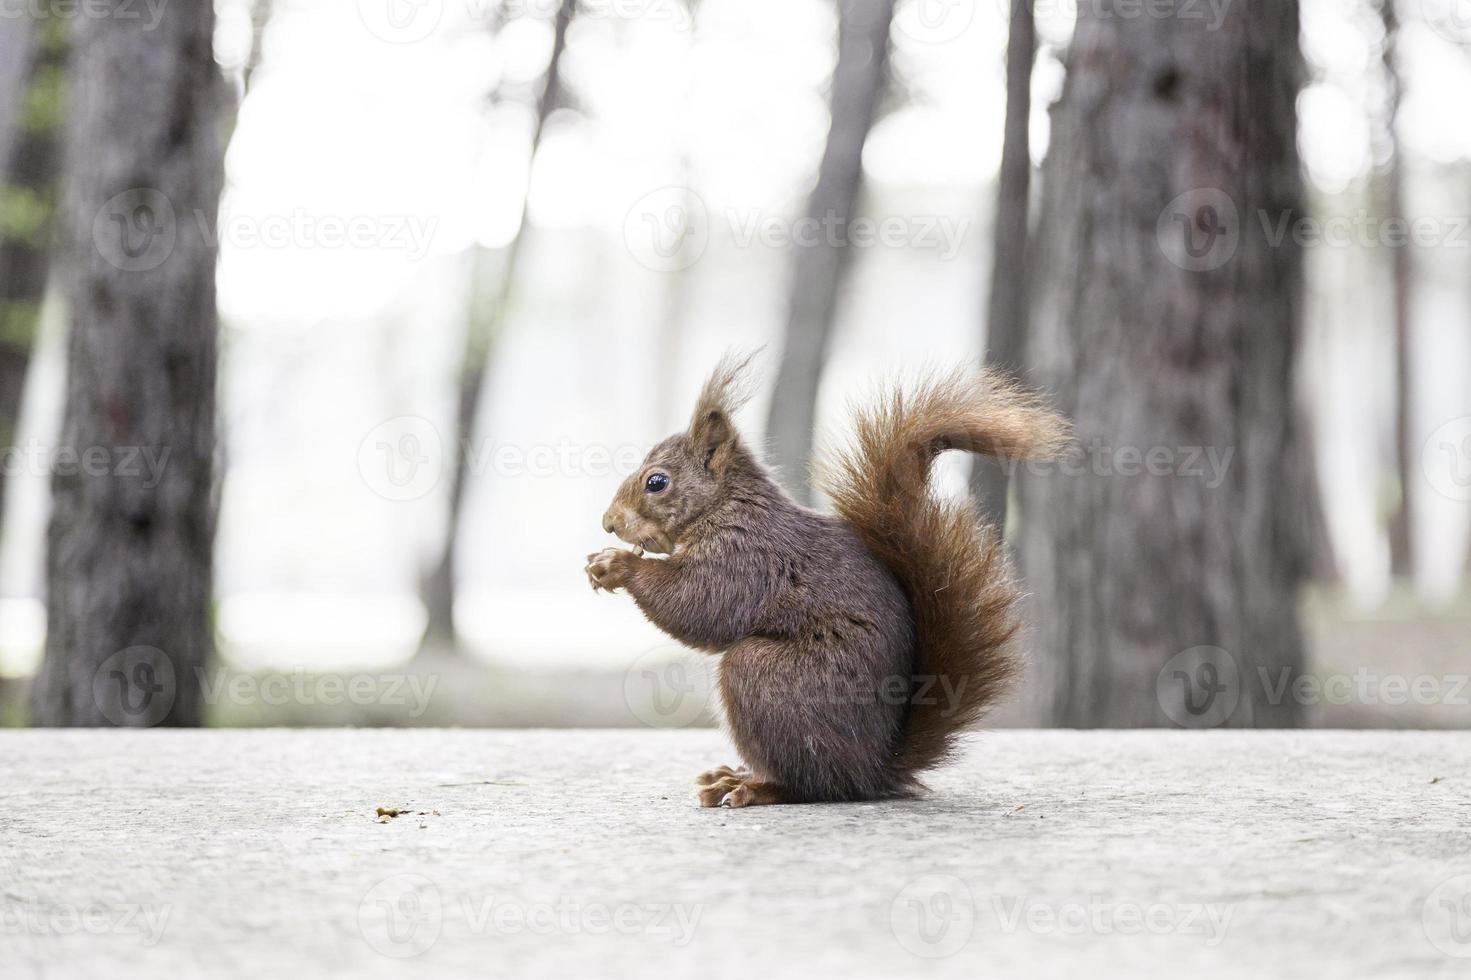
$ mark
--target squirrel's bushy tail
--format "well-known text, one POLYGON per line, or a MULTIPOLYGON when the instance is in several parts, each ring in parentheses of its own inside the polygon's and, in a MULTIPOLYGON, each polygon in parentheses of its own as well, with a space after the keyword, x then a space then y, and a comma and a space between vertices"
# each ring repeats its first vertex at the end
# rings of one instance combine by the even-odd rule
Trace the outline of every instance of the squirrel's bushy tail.
POLYGON ((1020 666, 1011 643, 1020 626, 1015 607, 1020 594, 1003 551, 998 530, 985 525, 969 503, 939 501, 930 491, 929 478, 934 459, 948 448, 1014 458, 1054 455, 1064 443, 1068 426, 1034 395, 995 373, 960 372, 927 378, 914 387, 890 386, 874 406, 857 414, 854 446, 833 458, 823 479, 824 489, 866 545, 900 579, 914 606, 919 670, 928 688, 915 690, 895 771, 901 782, 944 761, 955 748, 957 734, 976 721, 1012 681, 1020 666))

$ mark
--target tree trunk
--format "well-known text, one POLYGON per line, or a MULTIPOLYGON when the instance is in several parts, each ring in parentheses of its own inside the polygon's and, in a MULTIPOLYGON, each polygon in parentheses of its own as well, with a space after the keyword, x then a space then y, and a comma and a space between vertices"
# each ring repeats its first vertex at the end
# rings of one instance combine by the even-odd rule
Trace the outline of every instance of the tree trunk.
POLYGON ((25 102, 26 80, 29 71, 35 39, 34 21, 30 18, 18 17, 14 18, 0 18, 0 161, 9 160, 11 146, 18 129, 18 121, 25 102))
POLYGON ((47 725, 147 726, 200 724, 202 674, 212 650, 212 567, 217 335, 215 226, 222 179, 220 124, 221 81, 213 55, 214 13, 210 3, 168 5, 152 31, 118 10, 127 0, 106 0, 103 15, 76 20, 74 88, 67 154, 70 213, 65 278, 71 320, 64 429, 53 467, 53 506, 47 559, 48 631, 44 662, 33 686, 34 721, 47 725))
MULTIPOLYGON (((1388 249, 1391 266, 1394 344, 1394 463, 1398 494, 1388 525, 1391 574, 1397 577, 1410 576, 1413 570, 1412 513, 1414 483, 1410 423, 1410 401, 1412 386, 1410 359, 1410 334, 1411 294, 1413 287, 1412 254, 1408 243, 1388 249)), ((1384 214, 1386 221, 1404 221, 1404 181, 1398 125, 1402 88, 1396 53, 1399 26, 1393 0, 1380 0, 1380 12, 1385 34, 1383 61, 1386 83, 1388 160, 1382 173, 1385 199, 1384 214)))
POLYGON ((242 73, 242 95, 249 95, 255 75, 263 60, 263 41, 273 13, 274 0, 251 0, 250 7, 251 31, 251 46, 242 73))
MULTIPOLYGON (((987 312, 985 361, 988 366, 1020 378, 1025 375, 1024 355, 1028 313, 1029 200, 1031 169, 1029 130, 1031 107, 1030 89, 1036 48, 1036 31, 1032 0, 1012 0, 1006 66, 1007 102, 994 228, 991 281, 987 312)), ((984 518, 1001 532, 1005 530, 1010 465, 999 459, 975 457, 970 487, 984 518)))
POLYGON ((832 81, 829 133, 816 184, 808 202, 806 218, 824 230, 815 243, 795 244, 784 350, 766 428, 773 461, 787 486, 803 501, 811 501, 808 466, 813 444, 817 393, 833 325, 838 292, 850 255, 844 240, 861 190, 862 150, 884 90, 893 0, 841 0, 838 61, 832 81))
MULTIPOLYGON (((54 231, 60 126, 67 46, 64 22, 54 17, 42 21, 12 20, 0 27, 16 37, 4 44, 20 60, 12 111, 6 112, 6 135, 0 137, 0 198, 6 203, 0 210, 0 447, 14 447, 23 389, 46 290, 54 231)), ((6 478, 0 470, 0 515, 4 509, 6 478)))
MULTIPOLYGON (((483 288, 493 264, 487 250, 477 247, 472 267, 471 299, 461 371, 454 444, 455 463, 451 479, 449 507, 443 540, 433 570, 425 577, 421 592, 427 613, 427 626, 420 650, 454 651, 459 646, 452 616, 456 583, 454 553, 462 522, 464 499, 469 477, 470 447, 474 445, 476 426, 492 346, 500 332, 512 294, 528 225, 527 200, 523 197, 521 222, 501 265, 498 292, 488 298, 483 288)), ((546 121, 562 98, 561 64, 568 30, 576 7, 575 0, 562 0, 555 15, 553 44, 543 87, 537 102, 530 152, 533 166, 546 121)))
POLYGON ((1300 504, 1306 481, 1293 379, 1302 291, 1302 257, 1290 234, 1275 237, 1282 221, 1301 218, 1304 192, 1296 148, 1295 102, 1303 74, 1296 0, 1242 0, 1215 30, 1202 19, 1124 16, 1110 4, 1081 7, 1044 173, 1029 365, 1075 423, 1079 452, 1049 472, 1023 472, 1020 552, 1029 590, 1044 721, 1068 726, 1295 725, 1302 711, 1280 682, 1294 679, 1304 660, 1297 604, 1305 563, 1300 504))

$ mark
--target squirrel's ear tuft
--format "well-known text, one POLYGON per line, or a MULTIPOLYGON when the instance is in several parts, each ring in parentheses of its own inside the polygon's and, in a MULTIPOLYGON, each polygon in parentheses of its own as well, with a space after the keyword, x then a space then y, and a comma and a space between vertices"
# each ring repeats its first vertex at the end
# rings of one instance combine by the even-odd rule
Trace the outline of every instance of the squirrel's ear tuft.
POLYGON ((737 438, 737 432, 732 421, 734 413, 752 397, 748 367, 760 350, 743 354, 727 353, 704 385, 691 420, 689 434, 692 445, 706 468, 717 475, 723 471, 737 438))

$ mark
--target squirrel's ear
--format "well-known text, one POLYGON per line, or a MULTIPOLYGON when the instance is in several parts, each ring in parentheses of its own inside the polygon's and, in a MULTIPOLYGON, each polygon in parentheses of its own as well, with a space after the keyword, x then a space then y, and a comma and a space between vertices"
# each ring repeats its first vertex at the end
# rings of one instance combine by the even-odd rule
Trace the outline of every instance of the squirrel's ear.
POLYGON ((703 416, 693 420, 690 435, 691 444, 701 463, 707 471, 717 476, 723 475, 736 443, 737 433, 728 416, 720 409, 712 409, 703 416))
POLYGON ((722 474, 737 440, 737 433, 731 417, 751 396, 746 370, 757 351, 743 355, 727 354, 704 385, 691 420, 689 431, 691 443, 706 469, 717 475, 722 474))

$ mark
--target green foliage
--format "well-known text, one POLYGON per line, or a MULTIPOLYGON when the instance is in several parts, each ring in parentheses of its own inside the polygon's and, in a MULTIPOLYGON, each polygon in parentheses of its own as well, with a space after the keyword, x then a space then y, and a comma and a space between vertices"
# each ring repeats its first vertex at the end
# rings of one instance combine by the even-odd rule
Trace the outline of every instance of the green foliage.
POLYGON ((0 184, 0 236, 8 240, 18 240, 36 248, 45 248, 49 242, 54 205, 49 188, 43 190, 11 183, 0 184))
POLYGON ((0 343, 28 348, 32 346, 41 316, 41 300, 13 299, 0 305, 0 343))
POLYGON ((66 90, 66 72, 61 65, 49 64, 38 67, 32 76, 30 85, 26 93, 20 124, 25 131, 35 133, 52 133, 61 127, 64 116, 66 90))

